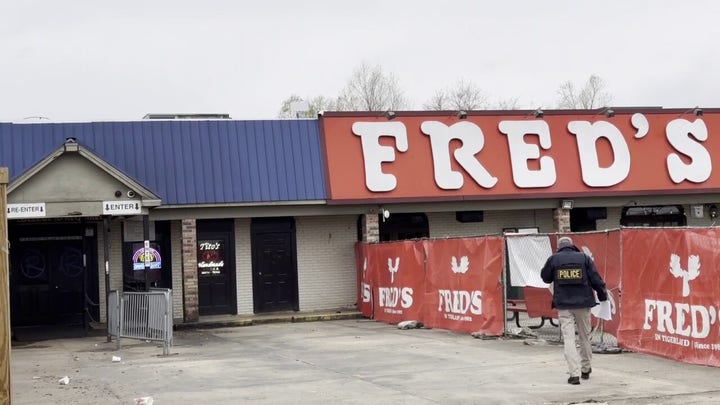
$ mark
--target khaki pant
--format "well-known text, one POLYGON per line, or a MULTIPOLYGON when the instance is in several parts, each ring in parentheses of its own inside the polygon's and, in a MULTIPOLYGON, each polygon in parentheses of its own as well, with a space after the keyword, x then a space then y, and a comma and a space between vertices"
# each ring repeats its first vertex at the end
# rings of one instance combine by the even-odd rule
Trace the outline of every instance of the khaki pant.
POLYGON ((571 377, 579 377, 581 372, 588 372, 591 367, 592 350, 589 335, 591 329, 590 318, 590 308, 581 308, 577 309, 572 309, 558 310, 558 314, 564 345, 564 354, 568 367, 568 371, 571 377), (579 340, 579 350, 576 346, 576 325, 577 327, 577 336, 579 340))

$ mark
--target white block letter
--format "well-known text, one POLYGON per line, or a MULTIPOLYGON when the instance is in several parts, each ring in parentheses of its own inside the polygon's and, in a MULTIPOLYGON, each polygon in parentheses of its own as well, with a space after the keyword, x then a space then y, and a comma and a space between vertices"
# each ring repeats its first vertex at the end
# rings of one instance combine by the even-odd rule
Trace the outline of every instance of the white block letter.
POLYGON ((596 122, 592 124, 587 121, 569 121, 568 127, 569 132, 576 134, 583 182, 590 187, 607 187, 615 185, 627 178, 630 168, 630 155, 628 147, 620 131, 613 124, 603 121, 596 122), (607 168, 600 167, 597 152, 596 142, 600 137, 608 140, 612 149, 614 157, 613 163, 607 168))
POLYGON ((666 160, 669 174, 673 182, 678 183, 687 180, 696 183, 701 183, 707 180, 710 176, 712 169, 711 159, 709 153, 698 141, 705 141, 708 137, 707 127, 702 119, 698 119, 691 123, 684 119, 674 119, 667 124, 666 129, 666 136, 670 144, 679 152, 690 158, 691 162, 687 164, 683 162, 679 155, 674 153, 669 154, 666 160))
POLYGON ((454 151, 454 157, 457 162, 475 181, 480 187, 491 188, 497 183, 498 179, 490 174, 478 161, 474 156, 484 147, 484 136, 480 128, 475 124, 465 121, 454 124, 450 127, 438 121, 426 121, 421 124, 421 131, 430 137, 433 160, 435 181, 439 188, 449 190, 460 189, 463 185, 463 177, 461 173, 451 169, 449 146, 451 140, 456 139, 462 141, 462 146, 454 151))
POLYGON ((540 157, 540 170, 528 170, 527 160, 532 159, 538 159, 540 155, 539 145, 524 143, 525 134, 538 134, 540 146, 546 150, 552 146, 548 124, 540 119, 534 121, 500 121, 499 130, 508 137, 508 142, 514 183, 519 188, 548 187, 554 184, 556 180, 556 174, 554 160, 548 156, 540 157))
POLYGON ((352 130, 354 134, 361 137, 365 172, 366 186, 370 191, 377 192, 383 192, 390 191, 396 188, 397 182, 395 175, 387 174, 382 172, 382 162, 391 162, 395 160, 395 148, 380 145, 379 140, 380 136, 389 136, 395 138, 398 151, 403 152, 407 151, 408 147, 407 133, 405 125, 400 122, 355 122, 352 126, 352 130))

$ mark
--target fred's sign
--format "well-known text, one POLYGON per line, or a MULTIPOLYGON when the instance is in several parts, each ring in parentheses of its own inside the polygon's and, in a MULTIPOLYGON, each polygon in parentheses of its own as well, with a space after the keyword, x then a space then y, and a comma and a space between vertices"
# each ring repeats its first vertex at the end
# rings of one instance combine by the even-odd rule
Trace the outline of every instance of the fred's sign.
POLYGON ((612 118, 593 110, 585 114, 547 114, 542 118, 520 113, 470 115, 465 120, 453 116, 428 114, 401 116, 389 121, 383 114, 368 116, 349 113, 329 113, 322 117, 321 124, 329 180, 330 202, 335 203, 371 201, 378 198, 388 201, 488 199, 516 197, 532 198, 641 193, 700 193, 720 190, 720 175, 713 170, 713 151, 720 150, 720 114, 710 113, 698 116, 657 109, 653 112, 618 113, 612 118))

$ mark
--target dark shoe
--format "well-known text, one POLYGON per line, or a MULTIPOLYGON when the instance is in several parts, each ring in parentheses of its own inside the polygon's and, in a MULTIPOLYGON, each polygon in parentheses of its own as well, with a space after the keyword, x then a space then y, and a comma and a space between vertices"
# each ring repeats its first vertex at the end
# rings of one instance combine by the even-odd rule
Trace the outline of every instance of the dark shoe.
POLYGON ((575 385, 580 385, 580 378, 578 377, 569 377, 568 380, 568 384, 575 385))
POLYGON ((585 380, 588 380, 592 371, 591 367, 587 372, 581 372, 581 378, 585 380))

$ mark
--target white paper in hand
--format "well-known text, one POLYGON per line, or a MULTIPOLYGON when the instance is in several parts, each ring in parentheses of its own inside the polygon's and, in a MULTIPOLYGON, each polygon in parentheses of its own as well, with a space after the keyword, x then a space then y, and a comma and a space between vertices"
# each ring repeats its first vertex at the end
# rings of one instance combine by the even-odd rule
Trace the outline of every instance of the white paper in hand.
POLYGON ((611 320, 611 308, 609 300, 605 300, 607 301, 602 301, 597 305, 591 308, 591 314, 596 317, 600 319, 607 320, 611 320))

